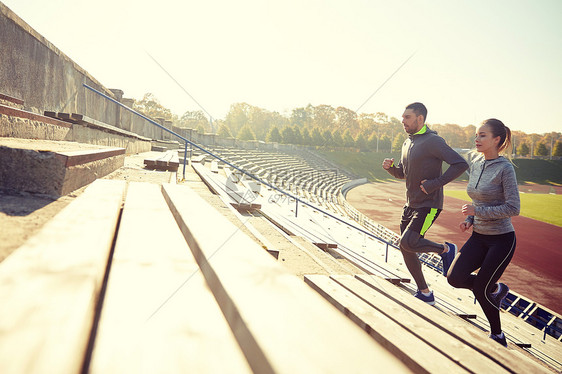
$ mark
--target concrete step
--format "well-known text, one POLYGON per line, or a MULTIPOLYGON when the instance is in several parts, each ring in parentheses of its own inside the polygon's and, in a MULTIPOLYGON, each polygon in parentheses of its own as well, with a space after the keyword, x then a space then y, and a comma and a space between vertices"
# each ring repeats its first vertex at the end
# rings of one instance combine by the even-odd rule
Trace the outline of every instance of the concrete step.
POLYGON ((0 188, 58 196, 63 196, 100 178, 116 170, 124 165, 125 149, 62 141, 50 141, 0 137, 0 188))
POLYGON ((3 93, 0 93, 0 104, 19 109, 23 109, 24 105, 24 101, 20 99, 13 97, 10 96, 3 93))
POLYGON ((38 139, 54 141, 62 141, 84 143, 104 146, 125 148, 127 154, 134 154, 150 150, 151 143, 149 138, 142 137, 135 133, 106 124, 80 114, 57 113, 45 111, 45 115, 23 110, 23 105, 17 105, 18 99, 8 100, 5 95, 0 95, 0 137, 28 139, 38 139))

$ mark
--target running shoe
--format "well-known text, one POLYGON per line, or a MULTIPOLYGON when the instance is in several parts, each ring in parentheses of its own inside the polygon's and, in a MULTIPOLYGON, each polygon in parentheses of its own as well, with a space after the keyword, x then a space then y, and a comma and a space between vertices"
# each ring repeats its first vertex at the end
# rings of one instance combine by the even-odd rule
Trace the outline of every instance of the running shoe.
POLYGON ((489 335, 490 338, 495 341, 507 348, 507 342, 504 334, 502 333, 500 336, 492 334, 489 335))
POLYGON ((501 305, 503 300, 507 295, 509 291, 509 287, 506 284, 502 283, 498 283, 498 289, 496 293, 492 293, 490 296, 490 301, 499 309, 501 309, 501 305))
POLYGON ((429 305, 433 305, 435 304, 435 300, 434 296, 433 291, 431 291, 429 296, 425 296, 422 292, 418 290, 413 296, 423 301, 429 305))
POLYGON ((442 261, 443 275, 447 276, 448 271, 458 251, 458 247, 455 244, 451 243, 445 242, 449 249, 447 253, 441 253, 440 256, 442 257, 442 261))

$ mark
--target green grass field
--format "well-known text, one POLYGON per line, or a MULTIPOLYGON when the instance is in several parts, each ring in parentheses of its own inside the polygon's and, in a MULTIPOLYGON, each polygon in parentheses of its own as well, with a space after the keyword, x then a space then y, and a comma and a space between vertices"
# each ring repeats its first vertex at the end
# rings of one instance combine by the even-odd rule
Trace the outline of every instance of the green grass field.
MULTIPOLYGON (((521 211, 520 215, 537 220, 559 226, 562 226, 562 195, 544 194, 538 194, 520 193, 521 205, 521 211)), ((447 190, 445 186, 445 195, 467 201, 471 201, 466 191, 447 190)))

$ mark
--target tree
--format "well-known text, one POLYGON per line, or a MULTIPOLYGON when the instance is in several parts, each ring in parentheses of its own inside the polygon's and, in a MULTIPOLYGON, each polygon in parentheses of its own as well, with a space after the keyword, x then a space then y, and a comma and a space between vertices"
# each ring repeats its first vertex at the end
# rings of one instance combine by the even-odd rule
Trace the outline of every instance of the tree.
POLYGON ((324 143, 324 139, 318 127, 314 127, 311 134, 312 141, 312 145, 318 146, 322 146, 324 143))
POLYGON ((295 144, 295 139, 296 141, 295 135, 293 130, 290 126, 286 126, 281 132, 282 140, 283 138, 283 143, 288 144, 295 144))
POLYGON ((249 123, 249 119, 250 115, 251 107, 248 103, 235 103, 230 106, 230 109, 226 116, 225 122, 233 134, 239 134, 241 128, 249 123))
POLYGON ((256 140, 255 134, 249 125, 244 125, 240 130, 237 135, 237 139, 245 141, 249 141, 256 140))
POLYGON ((334 108, 328 105, 321 105, 313 107, 314 117, 314 125, 323 129, 331 129, 334 125, 335 115, 336 117, 334 108))
POLYGON ((274 142, 281 143, 282 141, 282 137, 277 126, 272 126, 267 134, 266 141, 270 142, 274 142))
POLYGON ((257 139, 265 140, 266 135, 269 129, 269 125, 271 122, 272 117, 272 113, 268 111, 258 107, 250 106, 250 110, 249 121, 248 123, 255 134, 257 139))
POLYGON ((555 146, 554 144, 552 155, 555 156, 562 156, 562 141, 558 140, 557 142, 556 140, 555 146))
POLYGON ((327 129, 322 132, 322 136, 324 140, 323 144, 322 144, 323 146, 332 147, 335 145, 336 145, 332 136, 332 132, 331 134, 330 130, 327 129))
POLYGON ((252 130, 256 138, 260 140, 265 140, 271 126, 276 126, 279 128, 289 125, 289 120, 277 112, 273 112, 245 103, 237 103, 231 105, 230 110, 225 119, 225 122, 230 129, 232 133, 238 133, 241 128, 245 125, 248 125, 252 130))
POLYGON ((368 148, 367 144, 367 140, 363 134, 364 133, 359 133, 355 140, 356 147, 359 148, 360 151, 366 151, 368 148))
POLYGON ((355 147, 355 141, 351 135, 351 133, 349 129, 346 129, 343 134, 342 136, 343 140, 343 146, 346 147, 355 147))
POLYGON ((220 125, 217 135, 220 137, 227 138, 232 138, 232 134, 229 129, 224 123, 220 125))
POLYGON ((308 146, 313 145, 312 139, 310 133, 310 131, 306 128, 305 127, 302 131, 302 133, 303 143, 301 144, 308 146))
POLYGON ((294 109, 293 110, 290 118, 291 122, 299 126, 300 127, 304 127, 308 125, 312 122, 313 118, 313 112, 312 108, 314 108, 310 105, 305 108, 302 107, 294 109))
POLYGON ((399 132, 395 137, 392 143, 392 151, 396 151, 400 150, 406 138, 406 136, 404 132, 399 132))
POLYGON ((270 127, 272 126, 276 126, 280 129, 290 124, 290 122, 288 118, 277 112, 267 112, 268 116, 267 117, 267 121, 266 128, 267 126, 267 131, 268 133, 270 127))
POLYGON ((135 101, 132 108, 144 114, 149 117, 154 118, 163 118, 167 120, 173 120, 174 116, 170 110, 161 105, 159 101, 154 94, 150 93, 146 93, 141 101, 135 101))
POLYGON ((386 134, 385 134, 383 135, 382 135, 379 141, 379 150, 386 151, 391 151, 391 141, 390 137, 386 134))
POLYGON ((193 129, 197 128, 201 125, 206 131, 211 130, 209 121, 206 117, 203 112, 199 110, 200 111, 186 111, 179 120, 179 127, 184 128, 189 128, 193 129))
POLYGON ((517 148, 517 154, 521 156, 528 156, 530 152, 529 146, 524 142, 522 142, 517 148))
POLYGON ((378 125, 375 121, 375 117, 373 114, 364 113, 360 114, 358 120, 360 132, 361 130, 365 135, 368 138, 367 134, 371 134, 376 129, 378 125))
POLYGON ((535 156, 547 156, 549 155, 549 151, 544 142, 539 142, 536 147, 535 150, 535 156))
MULTIPOLYGON (((472 131, 469 129, 463 128, 458 125, 454 124, 447 124, 443 125, 431 125, 431 129, 437 131, 440 136, 446 141, 448 145, 454 148, 465 148, 467 144, 467 130, 472 132, 472 139, 473 139, 475 131, 476 130, 472 131)), ((473 145, 471 144, 469 148, 473 145)))
POLYGON ((378 151, 378 142, 379 140, 375 131, 373 131, 369 137, 367 142, 369 150, 378 151))
POLYGON ((374 116, 375 121, 379 123, 388 123, 389 121, 388 117, 385 113, 381 112, 377 112, 374 116))
POLYGON ((357 120, 357 116, 356 112, 344 107, 338 107, 336 110, 336 124, 337 128, 350 130, 351 135, 358 133, 359 129, 359 124, 357 120))
POLYGON ((303 137, 301 132, 298 126, 294 125, 296 126, 293 126, 294 140, 295 143, 294 144, 302 145, 303 143, 303 137))
POLYGON ((202 124, 198 124, 195 129, 198 133, 203 134, 205 134, 206 133, 206 129, 202 124))
POLYGON ((473 125, 469 125, 467 126, 466 126, 464 131, 465 133, 465 141, 463 146, 462 144, 462 148, 473 148, 475 143, 474 144, 474 139, 476 131, 476 127, 473 125))
POLYGON ((333 145, 336 147, 343 147, 344 145, 343 139, 341 135, 341 131, 340 131, 337 129, 332 132, 333 145))

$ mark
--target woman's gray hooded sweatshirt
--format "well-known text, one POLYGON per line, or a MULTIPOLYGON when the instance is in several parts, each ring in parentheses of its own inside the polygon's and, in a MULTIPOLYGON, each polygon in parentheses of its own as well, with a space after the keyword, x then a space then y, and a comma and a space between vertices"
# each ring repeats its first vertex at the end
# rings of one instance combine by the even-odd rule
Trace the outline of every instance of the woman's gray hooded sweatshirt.
POLYGON ((492 160, 485 160, 483 156, 477 158, 470 164, 470 176, 467 188, 467 192, 473 202, 475 209, 475 215, 466 217, 466 221, 472 223, 474 232, 487 235, 497 235, 514 231, 510 217, 519 215, 520 209, 520 200, 515 171, 511 161, 501 156, 492 160))

